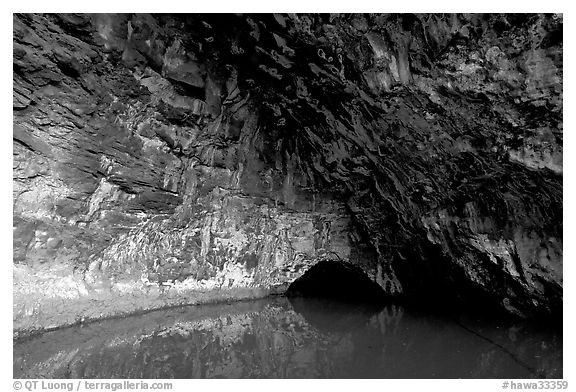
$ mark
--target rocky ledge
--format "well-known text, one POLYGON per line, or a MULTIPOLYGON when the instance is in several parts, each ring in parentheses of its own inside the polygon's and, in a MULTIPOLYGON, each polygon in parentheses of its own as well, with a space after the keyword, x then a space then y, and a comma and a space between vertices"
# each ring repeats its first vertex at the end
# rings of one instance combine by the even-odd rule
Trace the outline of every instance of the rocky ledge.
POLYGON ((18 334, 157 307, 283 292, 318 262, 334 261, 359 269, 390 297, 449 304, 481 305, 526 317, 560 314, 562 307, 562 15, 331 14, 327 15, 143 15, 38 15, 13 15, 13 121, 14 331, 18 334))

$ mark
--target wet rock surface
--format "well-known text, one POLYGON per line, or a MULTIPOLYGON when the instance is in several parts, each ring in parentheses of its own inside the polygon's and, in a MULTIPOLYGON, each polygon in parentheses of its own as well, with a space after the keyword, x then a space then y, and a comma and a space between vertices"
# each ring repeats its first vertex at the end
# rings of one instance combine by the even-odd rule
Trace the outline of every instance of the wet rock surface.
POLYGON ((390 296, 460 304, 472 299, 523 316, 559 314, 562 302, 562 15, 263 15, 14 15, 13 71, 14 329, 19 333, 165 305, 199 302, 197 293, 211 292, 258 296, 283 290, 319 261, 336 260, 358 267, 390 296))

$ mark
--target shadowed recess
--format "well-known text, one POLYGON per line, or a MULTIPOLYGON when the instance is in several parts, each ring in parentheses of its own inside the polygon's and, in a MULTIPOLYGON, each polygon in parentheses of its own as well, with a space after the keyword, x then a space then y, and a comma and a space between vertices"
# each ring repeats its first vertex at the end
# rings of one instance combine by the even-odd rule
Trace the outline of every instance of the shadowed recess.
POLYGON ((383 302, 386 298, 385 293, 381 287, 370 279, 362 270, 357 267, 348 265, 340 262, 324 260, 313 266, 303 275, 292 283, 289 287, 286 294, 292 297, 297 296, 323 298, 330 298, 349 301, 358 301, 383 302))

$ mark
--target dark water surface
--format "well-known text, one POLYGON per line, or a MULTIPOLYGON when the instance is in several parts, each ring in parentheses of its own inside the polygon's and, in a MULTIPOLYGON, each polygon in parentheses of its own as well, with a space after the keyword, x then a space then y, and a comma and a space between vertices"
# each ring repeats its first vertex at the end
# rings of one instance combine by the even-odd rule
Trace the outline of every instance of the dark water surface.
POLYGON ((562 330, 546 328, 529 323, 480 319, 476 317, 451 317, 426 314, 395 305, 378 306, 312 299, 275 297, 266 299, 225 304, 183 307, 63 329, 15 342, 13 364, 14 378, 431 378, 562 378, 562 330))

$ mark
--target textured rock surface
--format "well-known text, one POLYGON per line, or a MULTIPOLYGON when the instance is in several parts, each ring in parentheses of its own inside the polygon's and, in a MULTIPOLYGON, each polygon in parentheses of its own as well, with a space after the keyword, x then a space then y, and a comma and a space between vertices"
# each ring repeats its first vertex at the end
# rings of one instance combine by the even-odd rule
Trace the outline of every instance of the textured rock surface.
POLYGON ((359 266, 390 295, 446 301, 478 298, 484 303, 523 315, 558 313, 562 305, 562 15, 108 15, 14 15, 14 210, 14 329, 20 331, 57 326, 78 320, 172 304, 196 302, 194 293, 243 291, 243 296, 282 290, 320 260, 338 260, 359 266))

